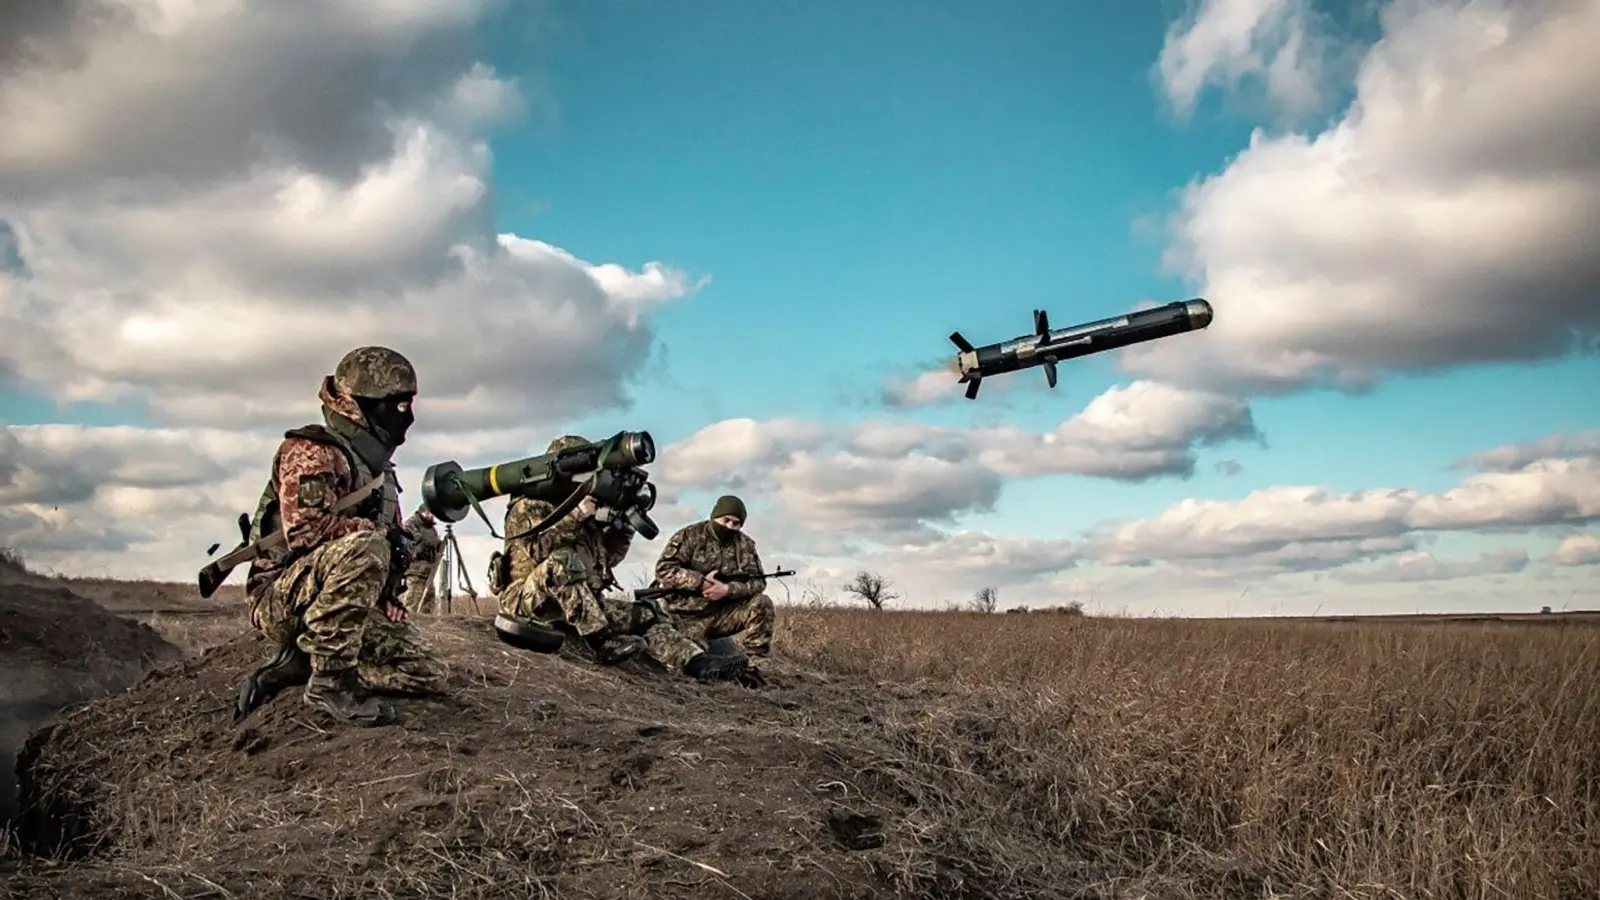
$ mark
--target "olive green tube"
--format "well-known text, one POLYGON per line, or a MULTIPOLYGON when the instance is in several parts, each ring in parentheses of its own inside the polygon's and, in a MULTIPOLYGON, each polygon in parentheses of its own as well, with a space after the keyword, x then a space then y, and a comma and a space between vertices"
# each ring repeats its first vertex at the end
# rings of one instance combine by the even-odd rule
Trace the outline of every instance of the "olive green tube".
POLYGON ((448 522, 461 522, 470 508, 469 496, 479 501, 510 494, 557 503, 568 497, 576 486, 574 480, 599 468, 628 468, 654 461, 654 443, 648 432, 622 431, 603 441, 480 468, 464 469, 453 460, 428 467, 424 474, 422 488, 424 503, 436 517, 448 522))

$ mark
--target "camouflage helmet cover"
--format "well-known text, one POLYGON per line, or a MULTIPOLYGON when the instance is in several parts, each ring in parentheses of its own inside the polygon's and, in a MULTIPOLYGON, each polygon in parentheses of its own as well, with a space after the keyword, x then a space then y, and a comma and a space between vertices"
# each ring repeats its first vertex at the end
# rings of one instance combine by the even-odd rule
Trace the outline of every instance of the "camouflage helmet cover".
POLYGON ((334 373, 334 382, 339 391, 350 396, 377 399, 398 394, 415 394, 418 390, 416 373, 411 363, 401 354, 391 349, 377 346, 366 346, 349 351, 339 362, 334 373))
POLYGON ((552 440, 547 447, 546 454, 557 453, 570 448, 582 446, 589 444, 589 441, 580 436, 574 435, 565 435, 552 440))

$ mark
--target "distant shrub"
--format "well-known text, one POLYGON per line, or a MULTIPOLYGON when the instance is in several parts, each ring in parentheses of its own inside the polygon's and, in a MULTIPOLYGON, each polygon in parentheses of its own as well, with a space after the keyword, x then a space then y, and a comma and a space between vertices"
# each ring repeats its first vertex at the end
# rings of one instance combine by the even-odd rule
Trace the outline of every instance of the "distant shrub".
POLYGON ((854 576, 853 580, 843 585, 842 589, 847 593, 856 596, 872 609, 881 611, 886 604, 900 597, 898 593, 889 590, 891 583, 881 575, 862 569, 854 576))

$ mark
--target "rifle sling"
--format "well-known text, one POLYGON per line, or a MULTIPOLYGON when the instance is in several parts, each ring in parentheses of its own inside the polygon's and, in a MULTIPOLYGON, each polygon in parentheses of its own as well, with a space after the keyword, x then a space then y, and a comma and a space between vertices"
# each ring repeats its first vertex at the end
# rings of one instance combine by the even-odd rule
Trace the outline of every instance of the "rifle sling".
MULTIPOLYGON (((224 569, 230 569, 241 563, 255 558, 264 552, 275 549, 287 543, 287 536, 281 528, 265 536, 255 543, 242 546, 216 561, 214 565, 224 569)), ((350 493, 340 498, 331 508, 331 513, 340 513, 361 503, 383 486, 387 473, 380 473, 368 482, 350 493)))

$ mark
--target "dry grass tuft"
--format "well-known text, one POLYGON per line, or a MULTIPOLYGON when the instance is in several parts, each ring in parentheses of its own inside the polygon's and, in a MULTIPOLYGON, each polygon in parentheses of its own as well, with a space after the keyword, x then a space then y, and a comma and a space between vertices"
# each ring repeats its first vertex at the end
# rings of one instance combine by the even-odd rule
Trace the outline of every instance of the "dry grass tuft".
POLYGON ((26 575, 29 571, 24 558, 20 553, 8 547, 0 546, 0 570, 8 570, 26 575))

